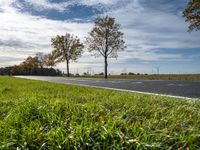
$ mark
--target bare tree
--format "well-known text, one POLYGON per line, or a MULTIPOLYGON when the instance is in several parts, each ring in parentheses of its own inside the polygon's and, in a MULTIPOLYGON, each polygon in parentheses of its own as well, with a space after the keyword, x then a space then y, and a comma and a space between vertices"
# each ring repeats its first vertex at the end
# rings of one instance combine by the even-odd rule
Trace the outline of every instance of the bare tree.
POLYGON ((200 0, 189 0, 189 2, 187 8, 184 10, 183 15, 185 18, 186 16, 186 21, 189 22, 190 22, 190 24, 188 28, 189 28, 189 31, 195 30, 197 30, 195 31, 200 30, 200 0))
POLYGON ((53 57, 53 54, 51 53, 49 54, 45 57, 44 64, 48 67, 52 67, 56 65, 56 63, 53 57))
POLYGON ((91 32, 90 32, 88 37, 86 38, 86 42, 88 45, 88 50, 93 53, 93 55, 97 57, 102 56, 104 57, 105 69, 105 78, 107 78, 108 57, 109 58, 116 58, 118 57, 117 52, 120 51, 124 50, 126 48, 125 43, 123 39, 123 33, 119 31, 120 29, 120 25, 116 23, 115 22, 115 18, 109 17, 108 16, 101 18, 97 18, 95 21, 95 25, 91 32))
POLYGON ((58 35, 54 38, 52 38, 52 45, 54 49, 52 53, 50 54, 53 56, 50 56, 54 59, 55 63, 63 62, 66 61, 67 69, 67 74, 68 78, 70 74, 69 71, 69 64, 70 60, 72 61, 76 61, 82 54, 84 46, 77 37, 73 37, 75 36, 69 34, 67 32, 65 36, 61 35, 61 36, 58 35))
POLYGON ((36 56, 38 59, 40 63, 39 64, 40 68, 43 68, 45 64, 45 60, 47 59, 48 55, 44 53, 40 52, 38 52, 37 51, 36 56))

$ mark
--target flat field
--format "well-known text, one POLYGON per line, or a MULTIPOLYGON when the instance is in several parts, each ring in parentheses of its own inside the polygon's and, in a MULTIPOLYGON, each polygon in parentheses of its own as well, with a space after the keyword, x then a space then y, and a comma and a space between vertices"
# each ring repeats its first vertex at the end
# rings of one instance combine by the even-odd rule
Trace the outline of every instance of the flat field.
POLYGON ((0 77, 0 149, 90 149, 181 149, 200 149, 200 100, 188 100, 165 97, 147 95, 96 89, 92 88, 69 85, 59 84, 8 77, 0 77))
MULTIPOLYGON (((156 75, 158 74, 148 75, 141 75, 143 74, 138 75, 134 74, 136 75, 108 75, 108 78, 119 79, 130 79, 147 80, 200 80, 200 74, 164 74, 156 75)), ((104 76, 102 75, 90 75, 92 76, 88 75, 82 75, 80 76, 71 76, 74 77, 78 77, 95 78, 104 78, 104 76)))

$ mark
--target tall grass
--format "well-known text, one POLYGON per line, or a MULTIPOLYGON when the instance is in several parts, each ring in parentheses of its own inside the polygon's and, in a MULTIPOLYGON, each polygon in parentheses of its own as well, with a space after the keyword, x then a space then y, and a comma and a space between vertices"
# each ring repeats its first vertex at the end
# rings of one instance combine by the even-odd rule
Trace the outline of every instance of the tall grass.
POLYGON ((45 82, 20 79, 9 77, 0 77, 0 149, 90 149, 200 149, 200 101, 196 100, 188 100, 171 98, 113 91, 111 90, 101 90, 90 88, 68 85, 57 84, 45 82))

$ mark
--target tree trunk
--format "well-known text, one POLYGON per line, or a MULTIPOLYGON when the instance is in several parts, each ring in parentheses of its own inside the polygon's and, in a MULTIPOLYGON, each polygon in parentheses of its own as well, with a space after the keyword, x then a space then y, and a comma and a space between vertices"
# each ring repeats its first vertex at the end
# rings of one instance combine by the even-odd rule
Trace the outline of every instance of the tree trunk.
POLYGON ((71 76, 70 75, 69 70, 69 60, 66 60, 67 70, 67 77, 71 76))
POLYGON ((107 60, 108 54, 107 56, 108 48, 108 31, 106 28, 106 38, 105 51, 104 56, 105 54, 105 79, 107 79, 107 67, 108 65, 107 60))
POLYGON ((107 69, 108 65, 107 61, 107 57, 105 57, 105 79, 107 79, 107 69))

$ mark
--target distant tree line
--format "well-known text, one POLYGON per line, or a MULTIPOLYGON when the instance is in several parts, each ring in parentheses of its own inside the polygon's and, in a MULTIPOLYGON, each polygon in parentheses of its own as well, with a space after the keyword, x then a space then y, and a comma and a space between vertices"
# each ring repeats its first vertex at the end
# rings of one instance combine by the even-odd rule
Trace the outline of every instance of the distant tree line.
POLYGON ((30 56, 24 61, 19 65, 12 66, 8 67, 0 68, 0 75, 33 75, 50 76, 55 76, 62 75, 62 72, 60 70, 52 68, 52 65, 54 64, 49 63, 49 59, 48 56, 44 55, 41 53, 37 53, 35 57, 32 57, 30 56))
POLYGON ((130 73, 122 73, 119 75, 130 75, 128 76, 133 75, 149 75, 147 73, 143 74, 137 73, 128 72, 130 73))

